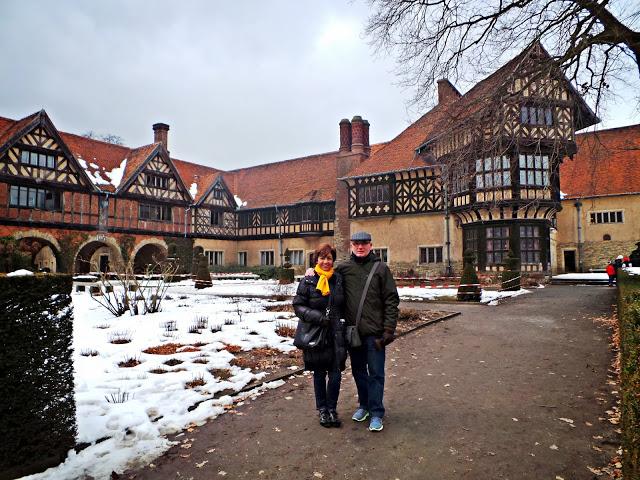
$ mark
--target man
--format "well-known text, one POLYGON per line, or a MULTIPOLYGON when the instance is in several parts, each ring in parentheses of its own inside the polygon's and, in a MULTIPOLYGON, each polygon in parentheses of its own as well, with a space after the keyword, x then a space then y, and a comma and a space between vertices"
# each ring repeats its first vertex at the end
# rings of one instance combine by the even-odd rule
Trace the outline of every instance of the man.
MULTIPOLYGON (((349 349, 352 372, 358 391, 359 407, 352 416, 353 421, 362 422, 371 417, 369 428, 370 432, 383 430, 383 419, 385 411, 383 404, 385 353, 385 347, 394 340, 398 314, 399 297, 393 276, 387 265, 380 262, 372 279, 366 295, 358 328, 362 341, 362 346, 349 349)), ((374 264, 380 260, 372 251, 371 235, 366 232, 356 232, 351 237, 351 255, 348 261, 337 266, 336 270, 342 274, 343 278, 345 298, 345 314, 347 325, 355 325, 357 313, 367 278, 374 264)))

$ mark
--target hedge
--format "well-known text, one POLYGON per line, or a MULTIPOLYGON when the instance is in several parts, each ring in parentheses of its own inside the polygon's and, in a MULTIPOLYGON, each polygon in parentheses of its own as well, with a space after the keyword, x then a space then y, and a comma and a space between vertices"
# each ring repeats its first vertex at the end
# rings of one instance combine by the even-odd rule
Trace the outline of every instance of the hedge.
POLYGON ((622 442, 623 456, 623 478, 640 478, 640 367, 639 363, 640 347, 640 276, 630 276, 623 272, 618 273, 618 318, 620 329, 621 408, 622 442))
POLYGON ((19 277, 0 276, 0 309, 2 316, 0 323, 0 336, 3 344, 0 350, 1 391, 0 414, 0 430, 3 436, 0 449, 0 480, 11 479, 42 471, 58 464, 65 459, 69 450, 75 446, 76 428, 72 353, 72 327, 73 315, 71 301, 72 278, 68 275, 36 275, 19 277))

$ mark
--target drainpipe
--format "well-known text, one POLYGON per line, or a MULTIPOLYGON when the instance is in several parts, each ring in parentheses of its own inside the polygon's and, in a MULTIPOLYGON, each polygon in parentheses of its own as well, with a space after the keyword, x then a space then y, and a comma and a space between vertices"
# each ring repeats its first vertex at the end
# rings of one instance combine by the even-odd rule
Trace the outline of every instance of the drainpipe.
POLYGON ((445 212, 445 232, 447 261, 446 272, 447 277, 453 275, 451 260, 451 250, 450 227, 450 220, 449 205, 448 192, 447 187, 445 182, 444 192, 445 212))
POLYGON ((276 221, 278 228, 279 251, 280 265, 281 269, 283 266, 283 247, 282 234, 281 230, 282 228, 282 224, 279 220, 279 214, 278 216, 279 211, 277 205, 275 205, 276 217, 276 221))
POLYGON ((184 224, 184 237, 186 238, 188 234, 187 229, 187 221, 188 213, 190 212, 191 208, 191 206, 189 206, 185 209, 184 224))
POLYGON ((582 227, 581 210, 582 204, 578 199, 574 204, 576 209, 577 219, 577 232, 578 254, 578 271, 583 273, 583 246, 582 227))

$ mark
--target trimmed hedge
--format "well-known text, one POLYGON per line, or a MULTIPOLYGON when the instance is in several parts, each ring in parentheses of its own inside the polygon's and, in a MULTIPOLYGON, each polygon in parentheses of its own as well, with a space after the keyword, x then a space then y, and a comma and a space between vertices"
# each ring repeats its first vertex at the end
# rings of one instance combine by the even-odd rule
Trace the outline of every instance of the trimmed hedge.
POLYGON ((640 335, 640 276, 630 276, 623 272, 618 273, 618 319, 620 328, 621 414, 623 461, 623 478, 640 478, 640 335))
POLYGON ((72 277, 68 275, 34 275, 36 276, 13 277, 0 276, 0 309, 2 316, 0 323, 0 336, 2 343, 0 358, 1 383, 0 424, 2 439, 0 450, 0 480, 11 479, 42 471, 63 461, 67 457, 67 452, 75 446, 76 428, 72 353, 73 314, 71 300, 72 277))

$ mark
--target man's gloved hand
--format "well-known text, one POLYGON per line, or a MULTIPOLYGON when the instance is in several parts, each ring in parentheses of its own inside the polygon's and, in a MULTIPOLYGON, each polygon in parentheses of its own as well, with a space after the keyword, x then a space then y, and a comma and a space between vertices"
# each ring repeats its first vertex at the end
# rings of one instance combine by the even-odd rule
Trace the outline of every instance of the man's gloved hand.
POLYGON ((389 330, 385 330, 385 331, 382 336, 382 337, 375 340, 375 345, 377 350, 381 350, 387 345, 391 343, 395 340, 395 336, 394 332, 389 330))

